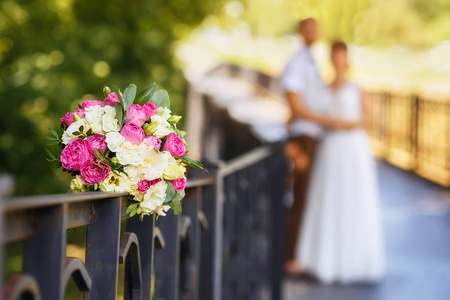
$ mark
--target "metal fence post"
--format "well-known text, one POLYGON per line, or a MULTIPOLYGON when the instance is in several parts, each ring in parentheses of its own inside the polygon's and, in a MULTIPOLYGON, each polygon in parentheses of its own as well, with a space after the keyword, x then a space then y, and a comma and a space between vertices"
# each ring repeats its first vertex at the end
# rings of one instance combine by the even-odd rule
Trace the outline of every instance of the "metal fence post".
POLYGON ((92 224, 88 225, 87 230, 86 253, 86 267, 92 279, 92 286, 91 291, 86 293, 85 299, 90 300, 105 299, 117 299, 118 269, 119 243, 120 237, 121 205, 122 197, 116 197, 118 198, 106 199, 94 202, 91 213, 92 218, 94 219, 92 224))
POLYGON ((179 256, 180 241, 178 233, 180 218, 179 216, 174 215, 172 210, 170 210, 165 217, 159 218, 157 221, 158 228, 160 229, 165 241, 165 249, 155 252, 155 293, 154 300, 174 300, 178 299, 179 283, 179 268, 180 254, 179 256))
POLYGON ((220 300, 222 293, 222 252, 223 230, 223 204, 224 200, 223 193, 223 177, 220 173, 220 169, 221 164, 217 167, 207 166, 209 173, 217 179, 214 185, 205 186, 202 195, 202 209, 209 224, 209 229, 202 234, 201 239, 201 253, 202 263, 200 266, 200 292, 199 299, 208 300, 220 300))
POLYGON ((33 235, 25 241, 23 269, 25 273, 32 275, 37 281, 41 291, 42 299, 59 299, 63 297, 64 293, 61 289, 62 285, 62 274, 65 261, 66 233, 67 212, 68 206, 65 204, 35 210, 34 215, 37 229, 33 235))

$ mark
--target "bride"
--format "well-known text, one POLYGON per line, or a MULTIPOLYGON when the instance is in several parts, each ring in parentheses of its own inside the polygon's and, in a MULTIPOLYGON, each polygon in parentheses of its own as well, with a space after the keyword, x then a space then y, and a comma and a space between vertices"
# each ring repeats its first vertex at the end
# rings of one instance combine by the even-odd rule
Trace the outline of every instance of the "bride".
POLYGON ((367 115, 359 86, 346 80, 347 64, 347 46, 342 42, 335 42, 332 47, 331 59, 337 76, 328 88, 329 106, 329 117, 343 119, 352 124, 350 130, 330 130, 323 138, 316 156, 308 193, 305 216, 296 251, 297 259, 301 264, 303 271, 314 274, 322 283, 333 283, 372 282, 380 280, 384 272, 384 261, 380 214, 375 167, 375 163, 370 153, 368 139, 362 127, 367 123, 367 115))

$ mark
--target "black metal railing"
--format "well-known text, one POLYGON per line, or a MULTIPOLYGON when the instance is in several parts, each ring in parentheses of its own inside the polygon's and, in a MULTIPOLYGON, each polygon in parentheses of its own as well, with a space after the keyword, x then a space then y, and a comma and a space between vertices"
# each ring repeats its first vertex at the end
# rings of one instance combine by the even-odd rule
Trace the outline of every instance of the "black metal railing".
POLYGON ((373 92, 368 94, 372 120, 369 131, 376 154, 384 158, 393 164, 407 170, 411 170, 428 179, 445 186, 450 186, 450 99, 435 99, 408 94, 378 93, 373 92))
POLYGON ((189 175, 185 198, 182 202, 183 213, 177 217, 171 212, 157 220, 153 217, 145 217, 142 223, 137 217, 129 218, 125 212, 127 199, 125 194, 95 192, 1 199, 10 185, 0 183, 0 242, 0 261, 3 275, 5 262, 1 260, 1 251, 13 243, 23 240, 22 268, 16 273, 2 279, 4 283, 1 294, 5 300, 20 299, 64 299, 67 283, 72 279, 86 299, 117 299, 118 284, 123 281, 123 299, 203 299, 207 300, 262 299, 280 299, 283 226, 284 209, 281 202, 284 186, 285 161, 281 145, 268 145, 257 141, 245 125, 237 124, 228 118, 227 112, 214 106, 212 99, 202 94, 196 101, 190 99, 189 104, 203 108, 194 115, 188 113, 188 118, 196 121, 203 139, 199 148, 209 173, 193 172, 189 175), (67 230, 86 226, 84 254, 77 257, 66 257, 67 230), (124 278, 120 278, 119 267, 124 264, 124 278))

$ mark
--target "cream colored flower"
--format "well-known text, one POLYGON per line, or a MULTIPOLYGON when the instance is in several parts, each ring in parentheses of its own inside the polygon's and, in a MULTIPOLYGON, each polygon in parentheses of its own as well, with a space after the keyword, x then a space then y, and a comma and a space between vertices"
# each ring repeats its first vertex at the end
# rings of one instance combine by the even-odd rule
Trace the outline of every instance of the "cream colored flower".
POLYGON ((81 126, 85 127, 83 133, 86 133, 90 128, 89 124, 85 118, 83 118, 71 124, 62 135, 62 140, 63 144, 67 145, 69 142, 78 137, 72 134, 75 133, 73 132, 79 131, 81 126))
POLYGON ((149 190, 144 194, 144 199, 140 204, 141 207, 146 209, 150 211, 154 211, 157 207, 162 205, 165 199, 166 195, 167 184, 165 181, 161 181, 155 185, 151 186, 149 190))
POLYGON ((98 123, 101 121, 103 113, 103 109, 102 107, 98 105, 93 105, 95 106, 90 106, 85 108, 85 116, 86 120, 90 123, 98 123))
POLYGON ((119 147, 125 142, 125 138, 118 132, 110 132, 106 134, 106 138, 105 140, 110 150, 116 152, 119 147))
POLYGON ((98 121, 100 122, 90 123, 91 130, 92 128, 93 133, 98 134, 104 134, 103 128, 101 122, 102 121, 98 121))
POLYGON ((124 142, 120 148, 119 146, 116 150, 116 156, 118 159, 120 164, 124 165, 129 165, 138 166, 142 164, 143 162, 143 151, 142 147, 131 145, 130 143, 124 142))
POLYGON ((157 110, 157 115, 158 115, 167 120, 171 117, 171 113, 173 112, 169 109, 165 107, 158 107, 157 110))
POLYGON ((152 148, 148 148, 145 153, 143 161, 139 171, 139 180, 153 180, 162 177, 164 173, 167 168, 170 155, 165 152, 160 153, 152 148))
POLYGON ((184 175, 186 171, 186 169, 184 166, 172 164, 169 164, 165 172, 164 173, 164 179, 169 180, 173 180, 181 178, 184 178, 184 175))
POLYGON ((166 212, 170 209, 170 206, 166 205, 160 205, 162 206, 158 206, 155 210, 156 213, 160 216, 166 216, 166 212))
POLYGON ((70 189, 74 192, 81 192, 83 191, 85 187, 85 183, 81 176, 80 175, 76 175, 74 179, 70 182, 70 189))
POLYGON ((156 129, 152 134, 159 138, 162 138, 175 131, 170 127, 170 125, 167 121, 167 120, 162 117, 158 115, 155 115, 151 117, 151 122, 152 124, 156 122, 158 123, 158 127, 156 129))
POLYGON ((140 168, 132 165, 128 165, 124 167, 124 172, 127 174, 129 179, 132 184, 137 184, 139 180, 138 177, 139 172, 138 174, 140 168))
POLYGON ((118 121, 115 116, 105 114, 102 118, 102 128, 104 132, 115 132, 119 131, 120 128, 119 127, 118 121))
POLYGON ((108 105, 107 105, 105 106, 104 107, 104 116, 109 116, 116 117, 116 108, 108 105))

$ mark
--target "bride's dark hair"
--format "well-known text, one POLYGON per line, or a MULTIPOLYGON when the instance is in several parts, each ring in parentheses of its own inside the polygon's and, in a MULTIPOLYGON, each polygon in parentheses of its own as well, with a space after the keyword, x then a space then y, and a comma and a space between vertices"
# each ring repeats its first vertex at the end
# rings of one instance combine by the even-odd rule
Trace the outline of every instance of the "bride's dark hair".
POLYGON ((346 43, 342 41, 334 41, 332 44, 331 50, 332 52, 338 50, 343 50, 347 51, 347 47, 348 48, 346 43))

